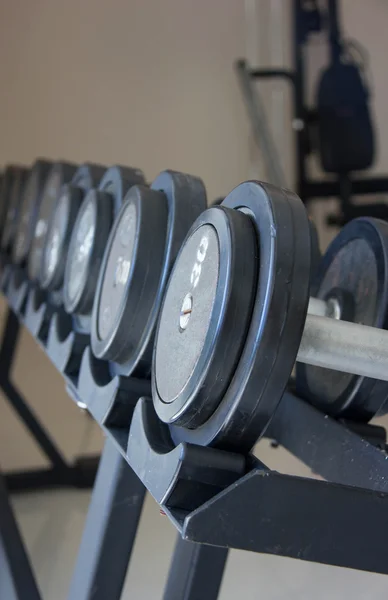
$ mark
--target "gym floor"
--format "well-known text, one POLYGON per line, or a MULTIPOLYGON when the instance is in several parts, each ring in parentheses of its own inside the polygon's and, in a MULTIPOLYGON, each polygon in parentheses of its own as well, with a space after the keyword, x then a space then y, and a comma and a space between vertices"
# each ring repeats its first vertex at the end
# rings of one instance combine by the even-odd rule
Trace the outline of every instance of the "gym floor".
MULTIPOLYGON (((294 598, 300 600, 314 598, 318 599, 351 597, 355 600, 381 597, 387 588, 387 580, 384 576, 331 567, 289 559, 232 550, 229 557, 219 600, 231 600, 244 593, 244 600, 294 598)), ((48 600, 65 600, 75 562, 91 492, 67 489, 17 495, 13 497, 13 504, 44 598, 48 600)), ((102 434, 87 415, 81 415, 66 393, 61 378, 27 331, 23 330, 13 373, 13 378, 40 418, 50 431, 68 459, 78 454, 98 453, 103 443, 102 434)), ((161 597, 175 541, 175 531, 166 517, 161 516, 155 502, 148 496, 145 505, 131 563, 128 572, 123 599, 157 599, 161 597)), ((6 400, 1 398, 0 445, 1 466, 3 470, 39 467, 45 464, 44 459, 9 407, 6 400)), ((281 471, 310 476, 309 470, 282 449, 272 449, 265 440, 257 448, 257 453, 266 464, 281 471)), ((0 312, 2 321, 7 307, 1 299, 0 312)))

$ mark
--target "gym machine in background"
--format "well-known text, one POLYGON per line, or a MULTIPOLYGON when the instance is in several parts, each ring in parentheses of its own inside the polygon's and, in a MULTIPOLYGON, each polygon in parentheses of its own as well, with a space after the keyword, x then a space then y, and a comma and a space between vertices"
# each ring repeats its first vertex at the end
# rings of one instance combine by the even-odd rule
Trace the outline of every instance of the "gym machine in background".
POLYGON ((259 90, 256 86, 257 80, 280 79, 289 82, 292 88, 292 123, 296 161, 295 190, 305 203, 317 198, 336 197, 340 200, 340 214, 328 216, 328 224, 341 226, 358 216, 371 216, 388 220, 388 205, 384 202, 361 204, 352 202, 353 196, 388 192, 388 175, 362 178, 358 175, 372 166, 375 152, 375 130, 370 111, 370 96, 365 65, 367 52, 358 42, 344 40, 339 16, 340 0, 292 0, 292 30, 293 68, 251 68, 245 60, 237 60, 236 67, 239 82, 247 108, 255 141, 261 153, 269 182, 280 186, 289 187, 281 168, 277 149, 274 143, 259 90), (319 75, 315 97, 315 104, 311 107, 307 106, 306 53, 309 49, 310 35, 322 31, 326 37, 329 51, 329 64, 319 75), (308 160, 313 153, 317 156, 323 172, 329 174, 329 179, 314 179, 309 175, 308 160))
MULTIPOLYGON (((373 416, 386 412, 388 393, 388 223, 372 218, 359 218, 346 225, 327 250, 317 269, 310 267, 315 258, 315 233, 300 197, 284 188, 254 181, 239 184, 220 205, 207 208, 206 191, 200 178, 167 170, 147 185, 140 170, 115 166, 97 173, 90 164, 73 170, 64 182, 64 162, 50 167, 44 185, 27 184, 24 190, 43 189, 30 201, 4 196, 3 224, 12 226, 1 256, 1 289, 9 305, 9 322, 24 324, 63 376, 71 399, 93 417, 107 437, 94 488, 69 594, 69 600, 119 600, 138 527, 146 489, 152 494, 179 533, 164 594, 164 600, 216 600, 230 547, 388 574, 385 532, 388 519, 388 468, 385 428, 368 423, 373 416), (272 471, 250 452, 259 438, 266 437, 285 447, 326 481, 290 476, 272 471), (16 224, 6 215, 17 208, 16 224), (80 187, 81 172, 88 182, 80 187)), ((0 590, 7 599, 41 598, 12 512, 4 482, 0 474, 0 590)), ((3 350, 2 369, 9 373, 10 354, 3 350)))

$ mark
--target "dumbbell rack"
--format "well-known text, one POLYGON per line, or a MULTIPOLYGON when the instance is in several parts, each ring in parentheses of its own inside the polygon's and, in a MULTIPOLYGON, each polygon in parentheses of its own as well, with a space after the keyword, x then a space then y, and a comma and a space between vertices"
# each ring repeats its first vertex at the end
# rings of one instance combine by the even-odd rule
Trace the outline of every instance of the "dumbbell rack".
POLYGON ((61 452, 44 427, 38 420, 17 388, 11 380, 11 373, 15 352, 20 331, 20 323, 14 311, 9 309, 4 327, 0 352, 0 389, 31 434, 50 464, 49 468, 33 469, 9 472, 6 476, 7 488, 14 493, 42 488, 64 486, 73 486, 81 488, 92 487, 94 482, 100 456, 84 457, 79 457, 72 464, 68 464, 61 452))
MULTIPOLYGON (((70 397, 80 406, 85 406, 107 436, 97 476, 69 595, 69 600, 116 600, 120 598, 146 491, 150 492, 177 530, 178 538, 164 594, 164 600, 212 600, 217 598, 229 547, 388 574, 388 562, 385 557, 386 529, 388 522, 388 456, 385 451, 385 430, 379 427, 341 422, 331 419, 297 397, 290 388, 284 396, 267 435, 292 453, 326 481, 286 475, 271 470, 252 455, 245 456, 215 449, 183 444, 173 447, 167 428, 156 416, 150 396, 150 381, 124 378, 110 378, 106 364, 92 357, 85 337, 73 334, 67 315, 55 311, 47 304, 41 291, 30 286, 21 271, 8 264, 3 270, 0 285, 10 309, 3 346, 12 344, 11 324, 16 321, 26 326, 64 377, 70 397)), ((9 504, 4 479, 0 476, 0 551, 10 584, 7 598, 41 598, 9 504)), ((1 366, 10 372, 4 349, 1 366)))

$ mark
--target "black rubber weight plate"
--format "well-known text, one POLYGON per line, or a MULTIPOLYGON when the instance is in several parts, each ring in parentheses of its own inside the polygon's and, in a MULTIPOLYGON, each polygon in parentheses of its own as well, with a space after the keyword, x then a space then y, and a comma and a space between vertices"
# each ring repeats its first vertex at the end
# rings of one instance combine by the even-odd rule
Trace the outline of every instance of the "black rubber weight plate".
POLYGON ((99 183, 99 190, 93 190, 80 209, 80 218, 76 221, 70 243, 68 258, 65 272, 64 289, 64 302, 66 310, 75 316, 74 326, 80 330, 89 332, 90 328, 89 318, 91 314, 101 263, 114 217, 118 214, 121 207, 126 193, 134 185, 144 183, 144 175, 140 170, 116 165, 105 170, 99 183), (87 238, 82 239, 83 231, 87 232, 87 238))
POLYGON ((86 192, 93 188, 98 186, 103 176, 107 170, 104 166, 98 164, 88 163, 80 165, 72 178, 71 183, 73 185, 83 189, 86 192))
POLYGON ((37 219, 44 184, 52 164, 48 161, 42 160, 37 160, 33 165, 27 179, 25 187, 23 192, 18 225, 13 248, 13 259, 16 264, 20 264, 26 257, 29 251, 37 219))
POLYGON ((12 243, 17 230, 18 222, 24 189, 29 171, 27 169, 20 167, 15 167, 14 170, 9 196, 9 200, 6 215, 4 227, 2 234, 1 245, 3 249, 8 248, 12 243))
POLYGON ((86 196, 80 208, 73 230, 70 242, 65 272, 64 289, 64 299, 65 309, 70 313, 78 313, 86 315, 91 313, 102 259, 109 235, 113 219, 113 203, 110 195, 104 192, 96 190, 91 190, 86 196))
MULTIPOLYGON (((336 298, 341 308, 341 319, 366 325, 388 329, 388 223, 375 219, 359 218, 346 225, 329 247, 322 260, 316 284, 316 296, 321 299, 336 298)), ((297 368, 297 384, 299 393, 328 414, 359 420, 370 420, 388 398, 388 383, 381 381, 298 363, 297 368)))
POLYGON ((315 224, 313 220, 309 217, 309 223, 311 239, 311 277, 312 281, 313 281, 317 273, 322 256, 321 254, 319 240, 318 232, 315 224))
POLYGON ((44 255, 41 267, 42 271, 41 282, 42 286, 52 291, 62 288, 64 284, 65 270, 72 232, 74 228, 77 216, 83 199, 90 189, 98 185, 102 177, 106 171, 106 167, 97 164, 85 163, 78 168, 73 176, 70 184, 66 184, 62 189, 62 195, 67 195, 67 198, 62 198, 62 206, 56 206, 55 213, 52 220, 49 225, 46 242, 43 252, 44 255), (63 218, 60 214, 62 210, 63 218))
POLYGON ((30 280, 35 281, 38 279, 41 265, 43 248, 45 243, 48 228, 48 224, 62 185, 69 182, 73 176, 77 168, 75 165, 64 163, 55 163, 49 173, 44 186, 43 194, 35 227, 30 253, 28 259, 28 273, 30 280))
POLYGON ((153 373, 153 394, 156 410, 162 420, 192 428, 198 427, 214 412, 231 380, 244 343, 251 313, 255 279, 256 240, 254 230, 250 218, 239 212, 224 208, 211 208, 204 212, 194 224, 179 254, 170 279, 162 308, 156 340, 153 373))
POLYGON ((112 329, 112 325, 116 320, 116 315, 120 314, 121 307, 125 303, 126 287, 129 277, 132 264, 137 230, 137 212, 135 203, 129 203, 122 215, 115 233, 115 238, 111 246, 100 297, 100 307, 97 326, 98 336, 101 340, 105 340, 110 334, 112 329))
POLYGON ((257 234, 259 253, 257 286, 251 320, 243 351, 232 380, 215 412, 199 428, 190 429, 173 425, 170 429, 175 442, 183 441, 240 451, 249 450, 263 434, 281 399, 296 358, 303 330, 309 298, 310 255, 310 231, 305 209, 300 199, 290 192, 270 185, 252 181, 241 184, 228 195, 222 206, 234 209, 240 209, 250 215, 257 234))
POLYGON ((12 185, 14 171, 15 167, 10 165, 6 167, 6 168, 3 174, 1 182, 0 210, 0 221, 1 235, 4 227, 7 209, 9 202, 12 185))
POLYGON ((143 185, 145 182, 143 173, 140 169, 118 166, 111 166, 104 174, 99 185, 99 190, 103 191, 112 195, 114 206, 114 212, 115 216, 122 206, 122 204, 125 196, 130 187, 134 185, 143 185))
POLYGON ((1 182, 0 203, 0 224, 1 236, 4 229, 7 212, 10 203, 12 190, 13 188, 13 183, 19 172, 22 167, 18 165, 8 165, 5 169, 2 178, 1 182))
POLYGON ((98 284, 92 319, 92 347, 94 353, 97 357, 123 364, 139 353, 137 347, 143 331, 146 326, 159 282, 163 264, 167 231, 167 202, 165 196, 160 192, 140 186, 134 186, 129 191, 122 208, 113 226, 105 252, 98 284))
POLYGON ((62 188, 49 223, 45 243, 43 250, 43 256, 41 266, 40 281, 42 288, 52 291, 60 289, 63 285, 64 274, 67 255, 71 234, 83 197, 83 193, 82 189, 71 184, 65 184, 62 188))

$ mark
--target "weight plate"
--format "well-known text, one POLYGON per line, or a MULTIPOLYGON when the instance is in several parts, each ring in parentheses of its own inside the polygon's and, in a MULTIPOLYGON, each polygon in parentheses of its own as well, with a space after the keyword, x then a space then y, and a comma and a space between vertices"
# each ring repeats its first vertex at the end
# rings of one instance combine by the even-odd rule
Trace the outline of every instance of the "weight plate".
MULTIPOLYGON (((175 259, 185 237, 193 222, 206 207, 206 192, 202 181, 196 177, 173 171, 164 171, 152 182, 151 189, 159 197, 158 210, 163 206, 167 217, 167 224, 163 227, 161 218, 152 215, 152 222, 156 223, 154 228, 150 220, 148 242, 152 247, 146 252, 156 253, 154 248, 161 243, 160 237, 163 229, 164 246, 154 259, 155 265, 150 264, 150 272, 146 271, 145 262, 151 260, 144 251, 139 251, 139 264, 136 265, 136 272, 140 273, 138 281, 134 275, 130 288, 131 294, 130 303, 136 306, 136 318, 126 310, 129 316, 123 328, 117 333, 122 337, 118 343, 124 351, 117 353, 117 363, 110 363, 111 373, 129 375, 134 372, 140 376, 149 376, 155 327, 168 277, 175 259), (129 343, 125 338, 129 334, 129 343), (120 363, 125 359, 125 364, 120 363), (145 289, 136 290, 140 287, 145 289)), ((97 331, 96 315, 97 311, 96 303, 99 297, 97 292, 93 312, 92 324, 95 340, 97 331)), ((100 274, 98 289, 100 289, 104 270, 103 263, 100 274)), ((109 254, 107 247, 104 257, 104 264, 109 254)), ((136 209, 137 220, 143 214, 136 209)), ((140 243, 136 240, 134 248, 140 243)), ((145 239, 147 243, 147 233, 145 239)))
POLYGON ((29 171, 23 167, 14 167, 9 195, 8 205, 6 211, 4 226, 2 234, 1 245, 2 250, 6 250, 10 248, 14 240, 17 229, 20 212, 22 197, 29 171))
POLYGON ((39 279, 42 287, 51 291, 60 290, 63 285, 68 252, 71 236, 80 207, 86 193, 94 186, 98 184, 106 169, 100 165, 92 164, 83 164, 76 171, 70 183, 63 186, 49 221, 45 244, 44 245, 39 279))
POLYGON ((153 366, 153 394, 156 411, 163 421, 191 428, 199 427, 215 410, 230 383, 243 347, 251 314, 254 291, 257 248, 254 229, 249 217, 240 212, 223 207, 207 209, 193 225, 175 263, 163 303, 156 339, 153 366))
POLYGON ((53 165, 47 177, 45 184, 37 218, 29 255, 27 269, 29 277, 31 281, 37 281, 39 277, 41 265, 43 249, 45 242, 50 218, 61 189, 64 184, 69 182, 72 178, 77 169, 76 165, 62 162, 58 162, 53 165))
MULTIPOLYGON (((315 296, 322 299, 334 298, 339 304, 340 319, 379 328, 388 329, 388 223, 370 218, 359 218, 346 225, 328 248, 322 260, 317 278, 315 296)), ((355 420, 370 420, 388 398, 388 383, 381 381, 299 363, 297 363, 297 386, 299 394, 330 415, 344 417, 355 420)))
POLYGON ((83 190, 71 184, 65 184, 62 188, 49 222, 44 246, 42 252, 42 257, 39 280, 42 288, 51 291, 59 290, 62 286, 68 249, 72 230, 83 198, 83 190))
POLYGON ((28 254, 36 224, 44 184, 50 169, 52 167, 52 163, 46 160, 38 159, 33 165, 27 178, 22 197, 20 212, 13 250, 12 254, 14 262, 19 265, 25 260, 28 254))
POLYGON ((113 203, 111 195, 105 192, 91 189, 85 198, 80 208, 72 233, 66 264, 64 282, 64 305, 67 312, 86 315, 91 313, 102 259, 109 235, 113 220, 113 203))
POLYGON ((0 199, 0 235, 2 235, 4 228, 7 212, 8 207, 10 202, 11 193, 13 185, 13 182, 20 168, 19 166, 15 165, 8 165, 5 169, 3 173, 1 182, 0 199))
POLYGON ((310 265, 311 260, 310 233, 306 211, 300 199, 291 192, 267 184, 251 181, 240 185, 229 194, 221 206, 231 209, 239 209, 251 217, 257 236, 258 249, 257 280, 253 310, 244 347, 230 383, 213 414, 201 425, 194 429, 172 425, 170 431, 175 442, 185 441, 204 446, 210 445, 231 450, 244 451, 251 449, 255 442, 262 436, 280 401, 292 370, 298 352, 308 306, 310 265))
POLYGON ((12 175, 11 167, 7 166, 2 174, 1 180, 0 193, 0 234, 1 234, 3 227, 5 217, 6 209, 8 202, 9 194, 9 190, 11 185, 12 175))
POLYGON ((134 168, 119 166, 115 165, 107 169, 100 182, 98 189, 111 194, 114 200, 114 205, 113 209, 115 215, 120 210, 125 196, 129 188, 135 185, 141 185, 145 184, 144 174, 141 170, 134 168))
POLYGON ((316 275, 319 267, 320 262, 322 257, 320 249, 319 238, 317 228, 313 220, 309 217, 309 222, 311 241, 311 281, 314 281, 316 275))
POLYGON ((1 172, 0 177, 0 236, 1 234, 3 212, 6 201, 6 197, 7 193, 6 194, 5 176, 5 172, 1 172))
POLYGON ((129 191, 111 232, 105 252, 98 284, 92 319, 92 348, 95 355, 99 358, 125 364, 131 357, 143 330, 146 326, 162 270, 167 228, 167 202, 163 194, 142 186, 134 186, 129 191))
POLYGON ((91 314, 93 305, 101 262, 114 217, 118 214, 128 189, 134 185, 144 183, 144 175, 140 170, 128 167, 114 166, 105 171, 99 184, 99 188, 88 195, 80 209, 80 214, 74 226, 69 249, 64 281, 64 302, 66 310, 74 315, 76 327, 81 330, 85 330, 84 316, 91 314), (83 232, 87 233, 87 238, 83 239, 83 232))
POLYGON ((97 187, 106 171, 106 167, 98 164, 90 163, 86 163, 79 166, 71 180, 71 184, 80 188, 87 192, 92 188, 97 187))

